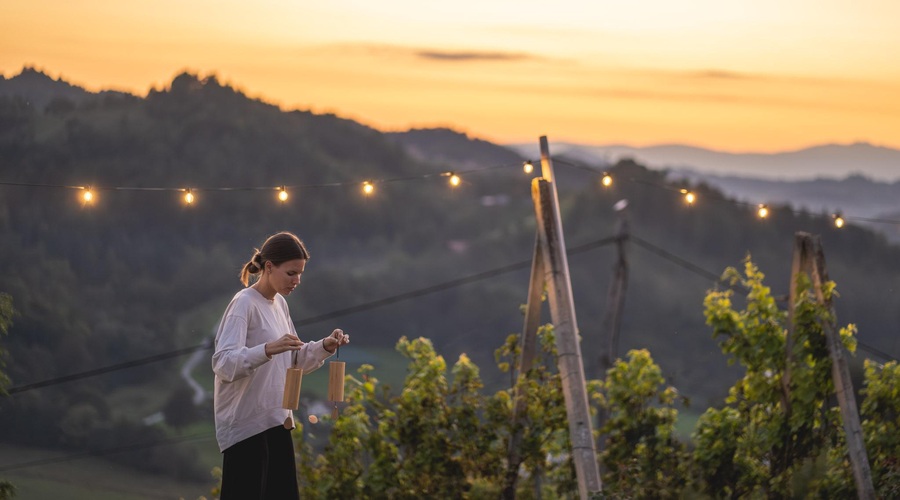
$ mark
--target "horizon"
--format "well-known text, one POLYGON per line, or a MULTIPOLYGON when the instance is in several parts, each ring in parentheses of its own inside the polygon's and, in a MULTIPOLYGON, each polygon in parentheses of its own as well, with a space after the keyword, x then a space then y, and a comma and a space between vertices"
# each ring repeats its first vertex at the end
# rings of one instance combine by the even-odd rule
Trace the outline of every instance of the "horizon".
POLYGON ((900 47, 900 35, 890 21, 900 16, 900 4, 875 0, 850 5, 839 0, 781 2, 740 0, 726 4, 705 0, 677 6, 660 0, 644 0, 631 5, 586 4, 565 0, 550 10, 538 2, 466 2, 430 8, 395 0, 376 6, 350 0, 310 6, 263 0, 252 5, 197 0, 187 5, 167 0, 148 6, 88 0, 77 5, 57 0, 39 0, 9 7, 0 22, 0 73, 9 78, 28 65, 91 91, 114 90, 140 95, 165 86, 181 71, 213 76, 245 93, 286 110, 299 109, 338 115, 386 132, 422 128, 447 128, 499 144, 522 143, 546 134, 557 142, 638 147, 678 144, 730 153, 771 153, 799 150, 818 145, 863 143, 900 149, 900 68, 888 47, 900 47))

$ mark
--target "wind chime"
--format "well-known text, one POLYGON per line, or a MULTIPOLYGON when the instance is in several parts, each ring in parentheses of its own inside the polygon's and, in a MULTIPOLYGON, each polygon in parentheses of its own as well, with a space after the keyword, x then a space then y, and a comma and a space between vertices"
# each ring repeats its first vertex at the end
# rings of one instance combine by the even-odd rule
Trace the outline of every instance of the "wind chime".
MULTIPOLYGON (((299 406, 299 400, 303 374, 303 370, 297 364, 297 352, 293 351, 291 366, 287 369, 283 398, 283 409, 297 410, 299 406)), ((332 418, 336 420, 339 414, 338 402, 342 402, 344 398, 345 361, 331 361, 329 365, 328 401, 332 403, 332 418)), ((319 420, 314 415, 310 415, 309 419, 311 423, 315 423, 319 420)), ((290 428, 291 424, 290 418, 285 421, 285 427, 290 428)), ((336 355, 339 359, 340 346, 336 348, 336 355)))

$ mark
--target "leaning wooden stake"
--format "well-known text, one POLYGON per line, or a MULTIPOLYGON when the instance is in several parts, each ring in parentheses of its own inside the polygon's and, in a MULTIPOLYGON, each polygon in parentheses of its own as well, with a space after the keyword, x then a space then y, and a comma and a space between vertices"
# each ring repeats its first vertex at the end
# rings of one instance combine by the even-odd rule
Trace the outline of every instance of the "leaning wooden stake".
POLYGON ((540 323, 544 279, 543 262, 539 237, 537 235, 534 249, 530 283, 523 330, 521 340, 521 349, 516 377, 515 400, 513 407, 512 422, 512 431, 508 451, 507 471, 502 492, 502 498, 506 500, 512 500, 516 498, 516 486, 519 468, 522 462, 521 447, 524 435, 524 418, 527 408, 527 400, 518 390, 519 384, 531 369, 536 355, 536 346, 537 342, 536 333, 540 323))
POLYGON ((823 249, 819 237, 798 231, 795 235, 794 258, 794 267, 791 278, 791 296, 790 311, 794 309, 795 288, 797 284, 797 272, 804 272, 810 277, 811 285, 816 294, 818 302, 825 306, 830 313, 829 317, 822 324, 832 363, 832 372, 836 394, 840 408, 850 460, 859 499, 874 500, 875 495, 870 467, 865 447, 849 369, 844 353, 844 347, 840 339, 840 335, 836 328, 836 321, 832 303, 823 296, 822 285, 828 281, 828 277, 823 249))
POLYGON ((548 286, 548 296, 552 322, 554 326, 558 359, 558 369, 561 377, 567 412, 572 453, 579 489, 580 498, 587 499, 591 493, 601 492, 601 483, 593 437, 583 364, 578 337, 578 331, 557 193, 553 182, 554 174, 546 137, 540 137, 543 178, 532 180, 532 192, 538 228, 538 233, 544 269, 544 281, 548 286))

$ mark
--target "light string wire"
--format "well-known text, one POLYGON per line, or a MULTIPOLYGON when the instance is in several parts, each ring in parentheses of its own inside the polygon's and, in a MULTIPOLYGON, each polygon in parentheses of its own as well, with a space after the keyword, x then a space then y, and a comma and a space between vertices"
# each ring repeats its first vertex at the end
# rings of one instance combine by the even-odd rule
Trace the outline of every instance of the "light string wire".
MULTIPOLYGON (((51 188, 78 190, 85 192, 85 203, 92 203, 93 191, 153 191, 184 192, 189 205, 194 202, 194 193, 202 192, 259 191, 279 191, 280 201, 286 201, 290 191, 320 188, 343 187, 362 187, 366 195, 371 195, 376 185, 429 179, 440 177, 448 177, 453 188, 460 184, 460 175, 517 167, 524 165, 526 174, 530 174, 534 167, 532 160, 521 162, 483 167, 386 178, 372 178, 361 181, 346 181, 312 184, 286 184, 274 186, 196 186, 160 187, 85 185, 75 185, 40 183, 10 182, 0 181, 0 186, 51 188)), ((604 169, 578 161, 574 161, 564 155, 551 157, 552 161, 561 165, 590 172, 601 176, 604 187, 609 187, 612 183, 624 180, 684 195, 691 205, 695 204, 697 194, 688 187, 687 180, 682 185, 686 187, 675 187, 676 182, 658 183, 636 178, 621 179, 604 169)), ((840 228, 848 221, 854 221, 877 224, 900 225, 900 220, 846 215, 839 209, 830 214, 836 226, 840 228)), ((768 218, 771 210, 768 203, 753 203, 706 192, 703 197, 713 200, 731 203, 756 209, 760 218, 768 218)), ((778 210, 787 210, 795 215, 812 214, 812 212, 793 209, 789 204, 780 204, 778 210)))
POLYGON ((35 183, 0 181, 0 186, 20 187, 57 188, 87 191, 157 191, 178 192, 251 191, 275 191, 308 189, 312 188, 360 186, 367 184, 383 184, 395 182, 430 179, 440 177, 451 177, 495 170, 520 167, 521 163, 503 164, 484 167, 434 172, 424 174, 382 178, 371 178, 361 181, 346 181, 312 184, 284 184, 273 186, 208 186, 185 184, 178 186, 153 186, 149 187, 137 186, 107 186, 100 184, 69 185, 63 184, 35 183))

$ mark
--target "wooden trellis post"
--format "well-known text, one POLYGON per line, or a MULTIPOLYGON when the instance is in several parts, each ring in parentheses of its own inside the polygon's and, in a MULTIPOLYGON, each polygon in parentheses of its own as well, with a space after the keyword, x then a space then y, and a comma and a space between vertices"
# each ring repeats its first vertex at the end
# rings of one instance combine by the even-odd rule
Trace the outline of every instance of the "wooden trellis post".
MULTIPOLYGON (((555 177, 546 137, 540 137, 542 178, 533 179, 532 192, 537 223, 537 240, 534 255, 525 330, 523 334, 523 352, 520 375, 530 366, 534 356, 535 333, 540 319, 540 302, 543 285, 547 286, 551 318, 555 333, 558 358, 558 369, 561 377, 567 413, 572 455, 581 499, 587 499, 592 493, 601 492, 601 483, 594 442, 575 312, 557 193, 554 182, 555 177)), ((517 394, 515 418, 519 418, 520 410, 524 410, 524 404, 517 394)), ((511 449, 510 454, 512 459, 515 452, 511 449)))
MULTIPOLYGON (((819 237, 798 231, 795 235, 793 260, 790 285, 789 326, 787 344, 787 356, 791 357, 792 343, 791 334, 794 328, 793 310, 796 298, 797 279, 800 272, 806 273, 819 303, 825 306, 831 314, 822 325, 832 364, 832 374, 846 438, 851 465, 859 499, 874 500, 875 496, 870 467, 863 439, 858 411, 849 370, 839 332, 836 328, 836 321, 832 303, 824 297, 822 286, 828 279, 823 248, 819 237)), ((789 384, 790 372, 785 374, 789 384)))
POLYGON ((628 278, 628 262, 626 250, 629 237, 629 226, 624 206, 619 212, 615 232, 617 248, 617 260, 613 267, 613 274, 609 289, 603 324, 603 338, 606 342, 605 349, 601 349, 599 377, 604 379, 607 370, 611 368, 618 354, 618 342, 628 278))
MULTIPOLYGON (((610 284, 603 323, 601 341, 606 343, 600 349, 598 378, 604 379, 618 356, 618 343, 628 278, 628 260, 626 250, 629 237, 629 227, 626 212, 627 201, 620 209, 617 203, 618 217, 615 230, 615 235, 617 239, 617 260, 613 267, 613 274, 610 284)), ((597 423, 598 429, 602 429, 608 420, 608 413, 606 408, 598 408, 597 423)), ((597 444, 599 450, 603 449, 604 439, 601 434, 597 444)))

